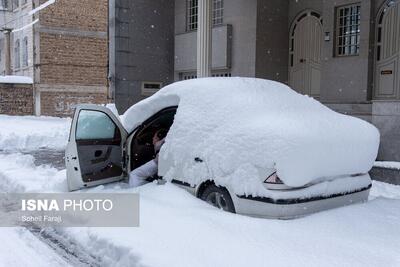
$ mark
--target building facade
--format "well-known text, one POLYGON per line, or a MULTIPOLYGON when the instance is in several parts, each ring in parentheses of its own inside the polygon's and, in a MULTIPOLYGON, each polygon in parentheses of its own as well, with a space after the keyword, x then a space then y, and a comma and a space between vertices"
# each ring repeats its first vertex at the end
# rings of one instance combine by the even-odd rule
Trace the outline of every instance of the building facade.
MULTIPOLYGON (((400 48, 400 0, 213 0, 213 11, 212 70, 213 76, 238 76, 255 77, 275 80, 288 84, 296 91, 312 96, 331 108, 339 112, 359 117, 373 123, 381 131, 381 144, 378 159, 400 161, 400 72, 399 68, 400 48)), ((196 78, 196 39, 198 0, 152 1, 131 1, 115 0, 110 17, 110 33, 116 33, 110 40, 115 46, 110 52, 110 59, 114 67, 115 85, 115 99, 120 112, 155 91, 160 87, 177 80, 196 78), (146 81, 153 90, 146 90, 146 81), (117 68, 125 68, 120 73, 117 68)))
POLYGON ((29 76, 33 79, 34 110, 36 115, 71 116, 75 105, 79 103, 107 103, 108 96, 108 0, 60 0, 54 1, 32 0, 1 0, 0 22, 3 33, 0 37, 0 73, 5 75, 7 67, 6 57, 8 48, 11 55, 11 75, 29 76), (7 47, 7 39, 3 30, 10 30, 10 47, 7 47), (43 9, 37 10, 44 4, 50 4, 43 9))
POLYGON ((109 57, 110 65, 110 71, 109 78, 111 91, 112 91, 120 112, 124 111, 133 104, 152 94, 163 86, 168 84, 174 81, 174 1, 168 0, 151 0, 153 1, 141 0, 130 1, 124 0, 114 0, 110 1, 109 16, 110 53, 109 57))

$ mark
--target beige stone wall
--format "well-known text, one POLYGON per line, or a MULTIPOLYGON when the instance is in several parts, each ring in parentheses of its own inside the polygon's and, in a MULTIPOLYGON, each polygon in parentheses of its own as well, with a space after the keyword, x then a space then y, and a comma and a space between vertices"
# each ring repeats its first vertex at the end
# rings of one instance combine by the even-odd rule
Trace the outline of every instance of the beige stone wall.
POLYGON ((17 115, 33 115, 33 92, 32 85, 28 84, 0 84, 0 114, 17 115))

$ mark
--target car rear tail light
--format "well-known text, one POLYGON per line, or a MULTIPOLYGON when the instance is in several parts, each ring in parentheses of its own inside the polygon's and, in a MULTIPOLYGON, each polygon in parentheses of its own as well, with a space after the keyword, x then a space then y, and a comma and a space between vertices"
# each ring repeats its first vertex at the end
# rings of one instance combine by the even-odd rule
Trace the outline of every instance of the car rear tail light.
POLYGON ((281 190, 294 189, 284 184, 282 180, 278 177, 276 171, 269 176, 267 178, 264 182, 267 189, 276 190, 281 190))
POLYGON ((275 171, 274 173, 269 176, 264 182, 265 183, 279 184, 283 184, 283 183, 277 175, 275 171))

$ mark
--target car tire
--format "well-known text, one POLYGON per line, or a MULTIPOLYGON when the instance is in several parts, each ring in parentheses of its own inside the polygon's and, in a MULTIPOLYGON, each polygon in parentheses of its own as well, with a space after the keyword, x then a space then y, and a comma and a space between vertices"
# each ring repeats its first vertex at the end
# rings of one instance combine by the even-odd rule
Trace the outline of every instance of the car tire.
POLYGON ((211 184, 205 189, 200 198, 206 202, 222 210, 227 211, 235 214, 235 210, 233 202, 227 189, 223 187, 219 187, 213 184, 211 184))

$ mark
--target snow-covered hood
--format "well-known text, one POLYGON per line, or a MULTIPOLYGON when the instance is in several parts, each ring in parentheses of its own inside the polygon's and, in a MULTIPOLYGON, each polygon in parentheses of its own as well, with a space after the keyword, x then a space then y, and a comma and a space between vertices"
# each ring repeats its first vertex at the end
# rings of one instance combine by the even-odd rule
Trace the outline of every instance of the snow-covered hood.
MULTIPOLYGON (((151 97, 131 107, 122 117, 122 122, 128 130, 132 130, 144 120, 156 112, 168 106, 179 105, 175 119, 160 155, 172 164, 167 176, 172 179, 182 169, 185 177, 178 177, 196 185, 200 179, 211 178, 227 182, 240 173, 245 176, 264 170, 275 168, 279 177, 289 186, 301 186, 320 178, 348 174, 365 173, 370 170, 377 155, 379 143, 379 132, 374 126, 362 120, 334 112, 311 97, 300 95, 285 85, 277 82, 251 78, 208 78, 180 82, 167 86, 151 97), (193 160, 197 157, 201 158, 207 166, 202 168, 193 160)), ((251 180, 251 176, 241 178, 251 180)), ((259 178, 254 183, 260 183, 259 178)))

